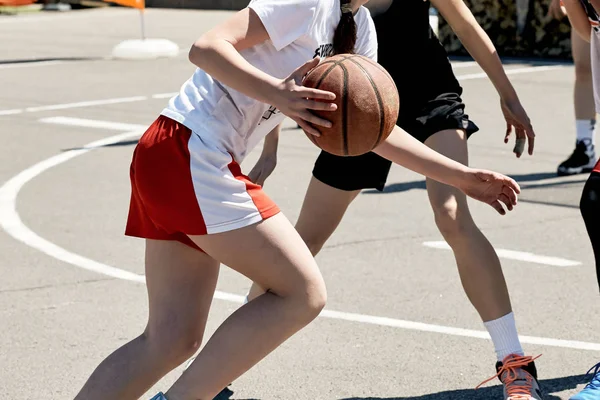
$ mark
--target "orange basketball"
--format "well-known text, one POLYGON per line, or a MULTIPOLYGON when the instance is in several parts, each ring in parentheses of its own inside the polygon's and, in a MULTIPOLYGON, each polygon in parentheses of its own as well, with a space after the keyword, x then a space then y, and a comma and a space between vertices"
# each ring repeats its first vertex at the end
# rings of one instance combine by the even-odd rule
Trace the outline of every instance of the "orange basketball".
POLYGON ((372 150, 389 136, 397 120, 400 102, 396 85, 387 71, 379 64, 364 56, 349 54, 342 54, 327 58, 305 76, 303 86, 315 88, 336 93, 337 111, 312 111, 317 115, 332 122, 332 128, 316 127, 321 133, 320 138, 310 134, 306 134, 318 147, 331 154, 342 156, 356 156, 364 154, 372 150))

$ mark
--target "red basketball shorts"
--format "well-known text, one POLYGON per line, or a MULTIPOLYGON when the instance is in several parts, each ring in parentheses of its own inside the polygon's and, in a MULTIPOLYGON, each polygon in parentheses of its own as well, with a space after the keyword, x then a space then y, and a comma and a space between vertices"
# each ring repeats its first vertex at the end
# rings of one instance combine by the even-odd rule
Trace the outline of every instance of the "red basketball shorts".
POLYGON ((180 123, 161 115, 142 136, 134 151, 130 169, 131 191, 130 206, 125 235, 160 240, 175 240, 199 249, 187 235, 203 235, 230 231, 257 223, 278 213, 280 208, 263 192, 261 187, 251 182, 241 171, 240 167, 229 152, 206 142, 180 123))

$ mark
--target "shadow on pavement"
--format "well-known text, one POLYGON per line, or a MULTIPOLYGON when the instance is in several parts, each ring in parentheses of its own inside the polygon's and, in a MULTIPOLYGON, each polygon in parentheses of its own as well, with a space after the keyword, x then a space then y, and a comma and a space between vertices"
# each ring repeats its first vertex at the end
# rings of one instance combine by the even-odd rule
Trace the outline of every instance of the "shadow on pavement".
MULTIPOLYGON (((501 399, 503 395, 501 385, 476 389, 461 389, 428 394, 414 397, 356 397, 342 398, 338 400, 486 400, 501 399)), ((544 394, 544 400, 562 400, 558 397, 551 394, 574 389, 580 384, 587 383, 588 376, 583 374, 572 376, 542 380, 540 382, 541 388, 544 394)), ((257 399, 243 399, 234 396, 234 392, 227 388, 213 400, 259 400, 257 399)))

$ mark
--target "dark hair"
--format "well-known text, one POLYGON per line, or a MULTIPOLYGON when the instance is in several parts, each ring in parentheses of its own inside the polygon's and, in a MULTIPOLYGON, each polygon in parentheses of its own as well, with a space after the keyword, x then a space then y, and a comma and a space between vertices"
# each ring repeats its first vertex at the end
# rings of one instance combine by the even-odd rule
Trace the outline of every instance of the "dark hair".
POLYGON ((350 5, 350 0, 340 0, 340 3, 342 11, 342 15, 334 34, 333 43, 333 50, 334 54, 348 54, 353 53, 357 38, 357 29, 353 14, 350 5))

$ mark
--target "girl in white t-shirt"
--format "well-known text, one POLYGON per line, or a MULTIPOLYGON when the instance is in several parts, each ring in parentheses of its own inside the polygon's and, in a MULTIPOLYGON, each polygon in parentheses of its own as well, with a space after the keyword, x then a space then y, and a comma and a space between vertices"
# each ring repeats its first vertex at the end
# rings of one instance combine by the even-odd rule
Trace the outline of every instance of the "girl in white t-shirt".
MULTIPOLYGON (((267 293, 241 307, 223 323, 189 367, 165 394, 159 393, 155 399, 212 399, 222 388, 248 370, 296 332, 313 320, 326 304, 325 284, 312 255, 294 228, 262 190, 241 173, 239 163, 262 138, 288 116, 309 133, 319 135, 318 126, 329 126, 329 122, 314 115, 310 110, 335 110, 334 94, 301 86, 302 77, 320 61, 316 56, 353 52, 376 59, 377 42, 372 20, 364 5, 368 0, 286 0, 252 0, 249 6, 200 37, 190 49, 189 58, 198 68, 139 141, 131 163, 132 194, 126 234, 146 239, 146 278, 149 300, 149 318, 145 332, 104 359, 77 396, 75 400, 118 399, 137 399, 165 375, 195 353, 200 346, 221 262, 268 289, 267 293)), ((502 203, 510 210, 515 205, 519 187, 512 179, 490 171, 471 169, 434 152, 396 127, 387 141, 375 150, 378 154, 422 174, 455 187, 505 213, 502 203)))

